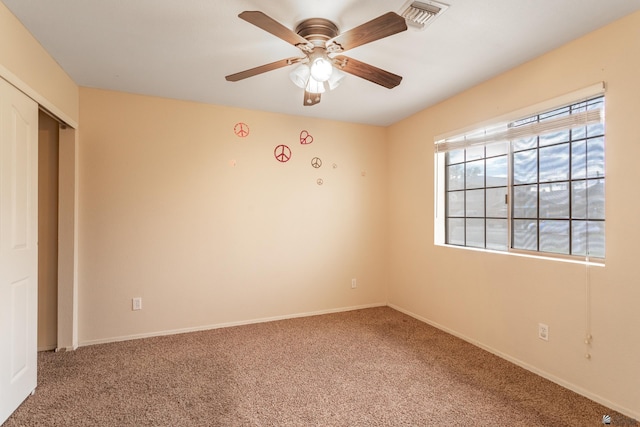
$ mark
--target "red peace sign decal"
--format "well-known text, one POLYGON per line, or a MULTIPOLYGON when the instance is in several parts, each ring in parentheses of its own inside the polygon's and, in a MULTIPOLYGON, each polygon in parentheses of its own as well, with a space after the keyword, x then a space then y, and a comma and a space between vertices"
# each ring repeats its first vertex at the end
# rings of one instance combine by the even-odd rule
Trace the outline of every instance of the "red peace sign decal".
POLYGON ((311 144, 314 140, 313 136, 307 131, 306 130, 302 130, 300 134, 300 143, 303 145, 311 144))
POLYGON ((278 145, 274 150, 274 155, 275 157, 278 161, 283 163, 288 161, 291 157, 291 151, 289 147, 285 145, 278 145))
POLYGON ((249 134, 249 127, 245 123, 239 122, 234 127, 234 132, 236 136, 243 138, 248 136, 249 134))

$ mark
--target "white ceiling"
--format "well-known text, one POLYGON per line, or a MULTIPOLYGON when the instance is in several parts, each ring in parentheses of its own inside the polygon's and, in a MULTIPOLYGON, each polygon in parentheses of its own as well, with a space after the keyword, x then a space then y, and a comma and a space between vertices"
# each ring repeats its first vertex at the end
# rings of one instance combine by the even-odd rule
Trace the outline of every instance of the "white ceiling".
POLYGON ((323 95, 321 104, 310 107, 303 106, 303 92, 288 79, 289 68, 276 70, 238 82, 227 82, 223 76, 274 61, 299 55, 299 49, 236 17, 243 10, 260 10, 292 30, 305 18, 320 17, 331 19, 343 32, 390 11, 401 12, 407 0, 179 0, 2 0, 66 71, 78 85, 251 109, 379 125, 388 125, 617 19, 640 9, 640 0, 444 0, 451 6, 424 31, 409 30, 348 51, 346 55, 403 76, 401 85, 390 90, 351 75, 336 90, 323 95))

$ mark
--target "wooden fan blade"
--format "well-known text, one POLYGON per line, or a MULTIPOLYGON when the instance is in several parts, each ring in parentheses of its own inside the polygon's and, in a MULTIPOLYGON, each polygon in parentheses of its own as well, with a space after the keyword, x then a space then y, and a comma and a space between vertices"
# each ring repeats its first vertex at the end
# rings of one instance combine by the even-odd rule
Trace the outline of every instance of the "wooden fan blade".
POLYGON ((319 103, 321 99, 321 94, 319 93, 311 93, 305 90, 304 94, 304 98, 303 105, 306 106, 311 106, 315 105, 319 103))
POLYGON ((399 85, 403 77, 392 73, 352 58, 341 55, 332 59, 336 67, 343 71, 367 80, 390 89, 399 85))
POLYGON ((277 69, 300 62, 303 58, 288 58, 246 70, 230 75, 226 76, 225 79, 233 82, 241 80, 260 74, 277 69))
POLYGON ((327 41, 326 45, 328 51, 341 51, 343 52, 361 45, 375 41, 398 33, 407 30, 406 22, 404 18, 393 12, 389 12, 339 35, 327 41))
POLYGON ((264 30, 297 47, 304 48, 313 49, 313 45, 303 37, 271 18, 262 12, 258 11, 244 11, 237 16, 242 19, 264 30))

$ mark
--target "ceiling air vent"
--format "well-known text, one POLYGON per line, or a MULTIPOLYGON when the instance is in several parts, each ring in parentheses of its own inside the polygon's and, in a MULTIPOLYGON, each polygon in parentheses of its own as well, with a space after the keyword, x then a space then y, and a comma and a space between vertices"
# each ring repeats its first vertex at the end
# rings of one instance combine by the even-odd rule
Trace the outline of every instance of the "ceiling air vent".
POLYGON ((448 5, 435 1, 425 0, 427 1, 409 1, 403 10, 400 15, 406 19, 408 26, 421 30, 425 28, 428 25, 448 7, 448 5))

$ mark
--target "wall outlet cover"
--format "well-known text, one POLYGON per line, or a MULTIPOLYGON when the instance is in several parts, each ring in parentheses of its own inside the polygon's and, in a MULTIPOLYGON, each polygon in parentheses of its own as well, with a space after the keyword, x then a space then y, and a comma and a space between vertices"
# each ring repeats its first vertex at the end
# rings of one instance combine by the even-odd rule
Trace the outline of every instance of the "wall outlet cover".
POLYGON ((538 337, 543 340, 548 341, 549 337, 549 326, 545 324, 541 323, 539 323, 538 333, 538 337))

